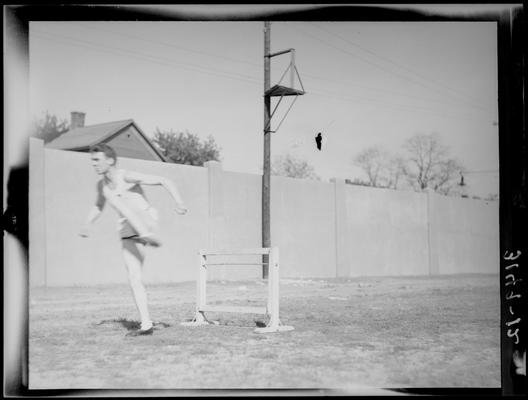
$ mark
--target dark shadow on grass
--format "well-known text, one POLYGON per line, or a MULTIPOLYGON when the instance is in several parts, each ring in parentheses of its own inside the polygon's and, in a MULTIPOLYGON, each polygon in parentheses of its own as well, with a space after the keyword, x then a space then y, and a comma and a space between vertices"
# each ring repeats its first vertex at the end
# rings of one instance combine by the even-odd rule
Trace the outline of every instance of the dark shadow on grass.
MULTIPOLYGON (((133 331, 137 330, 141 327, 141 323, 139 321, 129 320, 125 318, 119 318, 117 319, 103 320, 95 325, 112 324, 119 324, 125 328, 129 331, 133 331)), ((154 329, 159 329, 160 327, 165 328, 172 326, 168 323, 160 322, 153 322, 154 329)))
POLYGON ((266 327, 267 323, 264 321, 255 319, 252 323, 248 321, 244 321, 229 319, 225 319, 222 318, 218 319, 218 326, 223 326, 245 328, 266 327))

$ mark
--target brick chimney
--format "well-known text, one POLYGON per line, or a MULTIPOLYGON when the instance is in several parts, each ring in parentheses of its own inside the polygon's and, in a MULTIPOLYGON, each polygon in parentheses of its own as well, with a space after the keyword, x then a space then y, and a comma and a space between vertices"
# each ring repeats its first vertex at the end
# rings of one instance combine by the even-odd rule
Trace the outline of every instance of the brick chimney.
POLYGON ((78 128, 84 127, 85 115, 86 114, 82 112, 78 112, 74 111, 75 112, 71 112, 71 123, 70 130, 72 130, 78 128))

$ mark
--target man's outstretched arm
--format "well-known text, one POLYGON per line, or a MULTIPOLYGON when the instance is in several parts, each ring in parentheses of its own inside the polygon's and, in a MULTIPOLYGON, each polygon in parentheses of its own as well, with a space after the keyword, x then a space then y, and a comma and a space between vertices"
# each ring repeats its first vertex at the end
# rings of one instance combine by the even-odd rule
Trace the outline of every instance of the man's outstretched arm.
POLYGON ((143 174, 135 172, 127 171, 125 174, 124 178, 127 182, 140 184, 141 185, 160 185, 164 187, 170 194, 176 203, 177 206, 176 211, 181 214, 185 214, 187 211, 186 207, 179 191, 176 185, 169 179, 160 176, 143 174))
POLYGON ((80 236, 84 237, 88 237, 89 235, 90 228, 92 224, 100 215, 105 204, 105 199, 102 193, 102 186, 101 182, 98 182, 97 187, 97 196, 95 205, 91 208, 86 219, 85 224, 81 228, 80 233, 79 231, 80 236))

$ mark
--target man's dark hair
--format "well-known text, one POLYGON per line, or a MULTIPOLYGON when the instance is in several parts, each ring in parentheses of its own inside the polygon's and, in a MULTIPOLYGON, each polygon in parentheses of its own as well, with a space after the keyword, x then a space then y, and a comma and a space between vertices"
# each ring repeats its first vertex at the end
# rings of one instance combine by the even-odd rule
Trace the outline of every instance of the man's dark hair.
POLYGON ((107 158, 110 158, 114 160, 114 166, 117 162, 117 155, 114 149, 110 146, 104 143, 99 143, 101 144, 97 144, 90 147, 90 153, 95 153, 100 152, 104 153, 107 158))

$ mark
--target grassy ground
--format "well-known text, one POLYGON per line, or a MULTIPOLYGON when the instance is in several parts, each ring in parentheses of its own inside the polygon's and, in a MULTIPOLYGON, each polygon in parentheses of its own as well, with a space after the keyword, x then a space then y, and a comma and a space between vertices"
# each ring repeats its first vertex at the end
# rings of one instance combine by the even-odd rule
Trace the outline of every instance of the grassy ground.
MULTIPOLYGON (((30 293, 29 388, 157 388, 320 388, 343 389, 365 386, 384 388, 419 387, 500 387, 500 319, 499 276, 485 275, 440 277, 362 278, 343 280, 282 280, 281 285, 281 319, 284 324, 295 326, 294 331, 269 334, 254 333, 255 320, 263 320, 262 316, 243 314, 209 314, 209 318, 220 320, 220 326, 188 327, 179 324, 194 315, 195 283, 148 286, 150 305, 156 329, 152 337, 125 337, 126 332, 137 327, 137 317, 129 288, 125 285, 84 288, 34 288, 30 293)), ((260 282, 208 282, 208 303, 227 302, 231 304, 264 305, 265 286, 260 282)))

